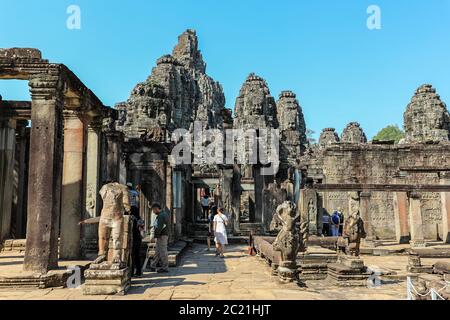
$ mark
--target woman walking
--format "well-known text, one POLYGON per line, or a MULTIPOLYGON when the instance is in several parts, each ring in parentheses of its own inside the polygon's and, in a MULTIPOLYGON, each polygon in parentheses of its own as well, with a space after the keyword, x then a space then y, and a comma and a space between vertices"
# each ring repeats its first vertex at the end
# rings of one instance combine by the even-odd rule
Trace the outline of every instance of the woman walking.
POLYGON ((213 240, 215 241, 218 255, 222 258, 224 258, 224 249, 226 244, 227 246, 228 242, 227 237, 226 227, 228 223, 228 219, 224 213, 223 212, 223 208, 218 208, 217 213, 214 217, 214 225, 213 223, 215 239, 213 240))

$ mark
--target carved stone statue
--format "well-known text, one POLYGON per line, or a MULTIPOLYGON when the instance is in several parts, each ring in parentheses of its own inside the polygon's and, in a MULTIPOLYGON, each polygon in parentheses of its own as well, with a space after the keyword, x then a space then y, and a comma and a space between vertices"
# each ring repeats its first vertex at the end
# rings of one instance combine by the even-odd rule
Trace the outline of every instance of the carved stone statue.
POLYGON ((359 256, 360 252, 360 245, 361 239, 363 239, 367 236, 364 227, 364 222, 360 216, 359 205, 359 196, 357 192, 352 192, 354 193, 350 193, 349 201, 349 205, 350 211, 348 216, 344 223, 343 234, 338 243, 338 247, 344 248, 345 255, 355 256, 359 256))
POLYGON ((301 235, 297 225, 300 216, 296 211, 296 207, 294 203, 290 201, 286 201, 280 205, 279 205, 274 216, 271 224, 271 228, 276 228, 280 230, 273 244, 273 250, 281 252, 281 261, 278 269, 278 273, 281 281, 286 282, 290 282, 298 280, 297 277, 297 266, 296 259, 299 249, 304 247, 301 235))
POLYGON ((113 255, 112 264, 121 264, 121 237, 123 226, 123 216, 125 212, 129 212, 130 210, 128 191, 127 187, 116 182, 112 182, 104 185, 99 192, 103 201, 103 206, 100 217, 98 234, 99 240, 99 251, 98 256, 94 263, 99 264, 107 260, 110 239, 112 238, 113 242, 113 255))

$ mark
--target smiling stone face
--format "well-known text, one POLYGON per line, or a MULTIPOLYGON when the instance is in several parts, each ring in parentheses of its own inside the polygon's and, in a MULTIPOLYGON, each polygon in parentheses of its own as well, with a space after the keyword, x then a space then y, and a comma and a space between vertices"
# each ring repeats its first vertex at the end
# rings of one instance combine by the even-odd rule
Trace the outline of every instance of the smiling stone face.
POLYGON ((404 124, 406 136, 406 142, 411 143, 438 142, 449 141, 450 127, 450 117, 447 109, 445 103, 441 101, 440 97, 431 85, 425 84, 418 88, 404 114, 404 124))

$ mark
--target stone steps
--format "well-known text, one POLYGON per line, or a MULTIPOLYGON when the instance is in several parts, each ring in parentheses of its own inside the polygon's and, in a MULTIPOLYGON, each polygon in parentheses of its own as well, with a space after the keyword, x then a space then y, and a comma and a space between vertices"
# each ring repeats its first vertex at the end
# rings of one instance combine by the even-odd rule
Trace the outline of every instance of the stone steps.
POLYGON ((19 289, 42 289, 52 287, 66 287, 68 278, 74 271, 68 270, 53 270, 44 275, 38 274, 33 274, 28 272, 24 272, 19 274, 13 275, 0 275, 0 288, 19 289))
MULTIPOLYGON (((188 246, 189 242, 190 241, 185 240, 181 240, 179 241, 178 241, 173 244, 169 245, 168 249, 168 253, 169 267, 175 267, 178 265, 181 255, 186 247, 188 246)), ((151 246, 148 248, 146 260, 147 258, 151 259, 154 255, 154 244, 147 244, 151 246)), ((150 265, 148 264, 147 268, 150 265)), ((145 268, 145 264, 144 262, 144 266, 145 268)))
POLYGON ((6 239, 8 240, 4 240, 2 244, 0 246, 0 252, 12 251, 17 252, 24 252, 26 247, 26 239, 6 239))

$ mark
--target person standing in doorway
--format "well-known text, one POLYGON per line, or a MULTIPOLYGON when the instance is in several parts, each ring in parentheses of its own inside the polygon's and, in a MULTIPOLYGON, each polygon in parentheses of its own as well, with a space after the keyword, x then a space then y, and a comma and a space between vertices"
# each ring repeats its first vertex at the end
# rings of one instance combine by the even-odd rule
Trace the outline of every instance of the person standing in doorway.
POLYGON ((331 230, 331 234, 334 238, 335 237, 339 236, 339 228, 340 220, 339 215, 337 210, 335 210, 332 215, 330 220, 331 230))
POLYGON ((342 236, 343 234, 344 219, 344 215, 341 209, 342 208, 338 208, 338 213, 340 221, 339 224, 338 232, 339 236, 342 236))
POLYGON ((208 220, 209 209, 210 199, 209 201, 209 196, 206 194, 205 193, 201 199, 201 203, 203 215, 203 218, 206 220, 208 220))
POLYGON ((214 218, 217 213, 218 209, 218 207, 213 203, 210 204, 211 209, 210 210, 210 214, 208 218, 208 230, 207 241, 208 249, 206 250, 210 251, 211 247, 211 238, 215 237, 214 236, 214 218))
POLYGON ((324 213, 322 219, 323 224, 322 231, 322 236, 329 236, 330 234, 330 217, 328 213, 324 213))
POLYGON ((155 254, 152 260, 151 269, 160 273, 168 273, 168 247, 169 225, 169 216, 167 212, 161 210, 161 206, 157 203, 153 203, 151 207, 152 212, 156 215, 154 226, 154 236, 156 243, 155 250, 155 254), (161 268, 157 268, 159 263, 161 268))
POLYGON ((139 216, 139 192, 133 189, 133 186, 131 182, 129 182, 126 184, 128 188, 130 206, 131 208, 131 212, 133 216, 139 216))
POLYGON ((131 215, 133 222, 133 234, 132 257, 132 276, 139 277, 143 276, 142 275, 141 249, 143 234, 145 226, 144 222, 141 218, 139 214, 139 210, 132 210, 131 215))
POLYGON ((223 209, 224 208, 220 208, 219 207, 218 212, 215 216, 213 221, 214 223, 214 233, 215 237, 214 242, 215 240, 217 250, 217 254, 215 255, 220 255, 221 258, 224 258, 225 245, 227 245, 228 244, 226 227, 228 223, 228 219, 226 215, 224 214, 223 209))

